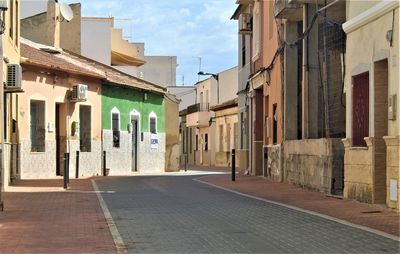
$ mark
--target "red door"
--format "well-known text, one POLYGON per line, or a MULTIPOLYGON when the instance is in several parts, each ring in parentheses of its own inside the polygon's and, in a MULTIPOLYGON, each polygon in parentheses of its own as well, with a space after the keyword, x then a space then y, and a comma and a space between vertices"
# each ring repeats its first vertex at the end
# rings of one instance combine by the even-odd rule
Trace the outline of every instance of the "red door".
POLYGON ((362 147, 367 145, 364 138, 369 136, 369 72, 366 72, 353 77, 353 90, 352 97, 353 101, 352 106, 352 145, 356 147, 362 147))

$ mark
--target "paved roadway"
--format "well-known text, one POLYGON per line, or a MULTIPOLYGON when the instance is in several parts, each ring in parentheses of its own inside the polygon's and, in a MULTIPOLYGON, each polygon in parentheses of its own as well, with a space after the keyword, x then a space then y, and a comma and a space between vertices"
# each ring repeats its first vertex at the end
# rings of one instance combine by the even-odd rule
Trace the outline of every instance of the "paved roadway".
POLYGON ((111 214, 123 240, 130 253, 399 253, 399 242, 368 232, 328 220, 323 218, 243 196, 209 186, 192 180, 199 176, 135 176, 96 180, 99 189, 105 191, 101 194, 111 214))

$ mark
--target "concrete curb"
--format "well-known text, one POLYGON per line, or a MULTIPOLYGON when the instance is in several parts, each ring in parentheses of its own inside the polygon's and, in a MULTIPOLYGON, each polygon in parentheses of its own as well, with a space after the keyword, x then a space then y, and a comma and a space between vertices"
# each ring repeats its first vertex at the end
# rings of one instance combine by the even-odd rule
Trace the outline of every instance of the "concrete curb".
POLYGON ((392 235, 382 231, 373 229, 368 227, 359 225, 343 220, 319 213, 304 209, 289 205, 269 200, 251 195, 243 193, 230 189, 210 183, 200 180, 203 178, 205 178, 209 176, 204 176, 196 178, 191 179, 199 183, 208 185, 216 188, 243 196, 272 204, 277 205, 294 210, 305 213, 323 218, 329 220, 348 226, 366 231, 384 237, 400 242, 400 238, 394 235, 392 235))
POLYGON ((91 180, 93 188, 98 198, 101 207, 105 217, 111 233, 115 244, 116 245, 117 253, 119 254, 123 254, 128 253, 127 247, 126 246, 121 236, 111 215, 103 198, 102 197, 98 187, 95 181, 93 179, 91 180))

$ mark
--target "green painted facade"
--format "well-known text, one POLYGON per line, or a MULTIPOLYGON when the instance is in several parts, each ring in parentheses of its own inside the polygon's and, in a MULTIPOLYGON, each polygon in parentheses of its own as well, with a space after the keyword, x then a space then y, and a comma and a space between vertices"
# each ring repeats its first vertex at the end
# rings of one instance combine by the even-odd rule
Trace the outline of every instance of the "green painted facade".
POLYGON ((165 117, 164 98, 163 94, 160 94, 128 87, 123 87, 106 83, 103 83, 102 88, 102 129, 111 130, 111 110, 115 107, 120 111, 120 127, 121 131, 126 131, 130 120, 130 112, 134 110, 138 111, 140 114, 140 126, 142 132, 149 132, 149 113, 154 112, 157 116, 157 133, 165 133, 165 117), (144 100, 144 94, 147 93, 147 101, 144 100))

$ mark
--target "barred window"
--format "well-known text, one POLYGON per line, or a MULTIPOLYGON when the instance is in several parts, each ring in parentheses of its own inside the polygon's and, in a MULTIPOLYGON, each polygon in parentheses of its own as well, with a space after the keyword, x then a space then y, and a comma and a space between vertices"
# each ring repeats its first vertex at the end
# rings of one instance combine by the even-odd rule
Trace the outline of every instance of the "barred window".
POLYGON ((113 140, 113 147, 115 147, 119 148, 120 146, 120 136, 119 119, 119 113, 112 113, 112 122, 113 140))
POLYGON ((89 106, 85 106, 81 105, 79 109, 80 126, 79 130, 80 146, 80 151, 83 152, 91 152, 91 107, 89 106))
POLYGON ((45 123, 45 102, 43 101, 31 101, 30 108, 30 117, 31 115, 30 124, 30 128, 31 148, 31 152, 45 152, 45 136, 46 132, 45 123))
POLYGON ((154 112, 152 112, 149 117, 149 123, 150 133, 155 134, 157 133, 157 117, 154 112))

